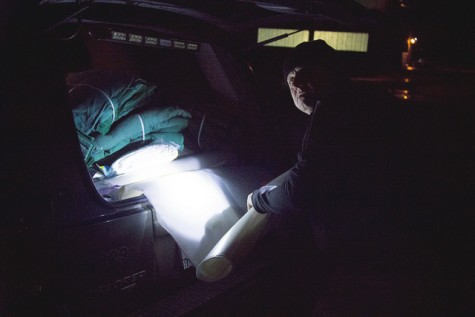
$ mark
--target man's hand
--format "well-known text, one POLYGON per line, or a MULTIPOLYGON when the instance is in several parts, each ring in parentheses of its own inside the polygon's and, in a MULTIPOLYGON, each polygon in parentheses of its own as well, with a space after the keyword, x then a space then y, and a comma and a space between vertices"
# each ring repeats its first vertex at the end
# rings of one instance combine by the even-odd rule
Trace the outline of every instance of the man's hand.
MULTIPOLYGON (((264 193, 272 190, 276 188, 278 186, 272 185, 267 185, 265 186, 261 186, 263 187, 259 188, 259 194, 263 194, 264 193)), ((247 210, 248 210, 254 207, 252 201, 252 199, 253 193, 252 193, 248 195, 247 200, 247 210)))
POLYGON ((247 210, 251 209, 253 207, 252 200, 252 193, 250 193, 247 198, 247 210))

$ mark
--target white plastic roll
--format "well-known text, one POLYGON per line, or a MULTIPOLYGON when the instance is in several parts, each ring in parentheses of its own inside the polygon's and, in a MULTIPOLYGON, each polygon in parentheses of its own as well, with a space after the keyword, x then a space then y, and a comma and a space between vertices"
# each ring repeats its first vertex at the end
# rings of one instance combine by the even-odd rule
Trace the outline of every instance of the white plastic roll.
POLYGON ((251 208, 237 221, 219 241, 197 267, 196 271, 196 275, 198 279, 208 282, 212 282, 217 281, 227 276, 232 270, 235 265, 250 252, 264 231, 269 218, 267 214, 258 213, 254 208, 251 208))

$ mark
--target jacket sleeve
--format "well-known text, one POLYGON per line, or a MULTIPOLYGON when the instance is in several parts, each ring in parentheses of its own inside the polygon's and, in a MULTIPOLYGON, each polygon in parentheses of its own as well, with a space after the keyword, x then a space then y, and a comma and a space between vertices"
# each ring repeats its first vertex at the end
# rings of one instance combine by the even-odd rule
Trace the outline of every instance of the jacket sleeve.
POLYGON ((297 211, 302 209, 304 204, 306 193, 310 184, 308 169, 308 163, 304 160, 299 160, 292 168, 281 177, 279 177, 280 181, 279 184, 272 184, 272 182, 268 185, 276 185, 276 187, 272 186, 266 186, 254 191, 252 197, 252 202, 255 210, 261 213, 266 213, 271 212, 279 214, 285 214, 297 212, 297 211))

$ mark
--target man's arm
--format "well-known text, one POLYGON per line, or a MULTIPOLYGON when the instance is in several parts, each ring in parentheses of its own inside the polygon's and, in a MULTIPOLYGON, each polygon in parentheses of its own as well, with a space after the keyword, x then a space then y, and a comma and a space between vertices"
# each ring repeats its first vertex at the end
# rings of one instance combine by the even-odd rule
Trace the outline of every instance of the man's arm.
POLYGON ((306 192, 311 185, 306 161, 301 159, 294 167, 277 178, 266 186, 260 188, 254 191, 248 198, 248 207, 254 207, 258 212, 263 213, 273 212, 279 214, 284 214, 297 211, 303 207, 306 192))

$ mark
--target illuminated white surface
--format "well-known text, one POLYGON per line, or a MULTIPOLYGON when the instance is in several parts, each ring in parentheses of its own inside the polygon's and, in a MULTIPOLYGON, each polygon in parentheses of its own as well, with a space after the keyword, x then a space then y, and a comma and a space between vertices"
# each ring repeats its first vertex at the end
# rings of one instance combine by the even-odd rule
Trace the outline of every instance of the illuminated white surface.
POLYGON ((321 39, 326 41, 326 43, 336 50, 341 51, 366 52, 368 51, 369 33, 351 32, 322 31, 314 30, 314 40, 321 39))
POLYGON ((291 33, 298 31, 299 30, 293 29, 266 28, 258 28, 257 43, 276 37, 280 36, 284 34, 290 34, 288 37, 266 44, 266 46, 283 47, 294 47, 303 42, 309 41, 309 34, 310 34, 309 30, 304 30, 298 33, 292 34, 291 33))
POLYGON ((152 144, 139 149, 123 156, 114 162, 111 166, 113 170, 118 174, 123 174, 141 170, 146 170, 174 160, 178 155, 178 147, 172 144, 152 144))
POLYGON ((173 237, 177 243, 190 260, 196 266, 204 259, 209 252, 224 235, 239 219, 239 212, 233 209, 221 187, 218 178, 210 172, 205 170, 199 170, 163 176, 146 182, 136 183, 133 187, 143 192, 153 206, 159 222, 173 237))
POLYGON ((228 163, 232 162, 236 159, 233 154, 222 152, 224 153, 211 153, 201 154, 180 158, 177 159, 168 163, 161 164, 157 164, 150 168, 146 169, 140 169, 108 179, 111 184, 122 186, 140 182, 147 181, 163 176, 181 172, 192 171, 219 166, 228 163))

